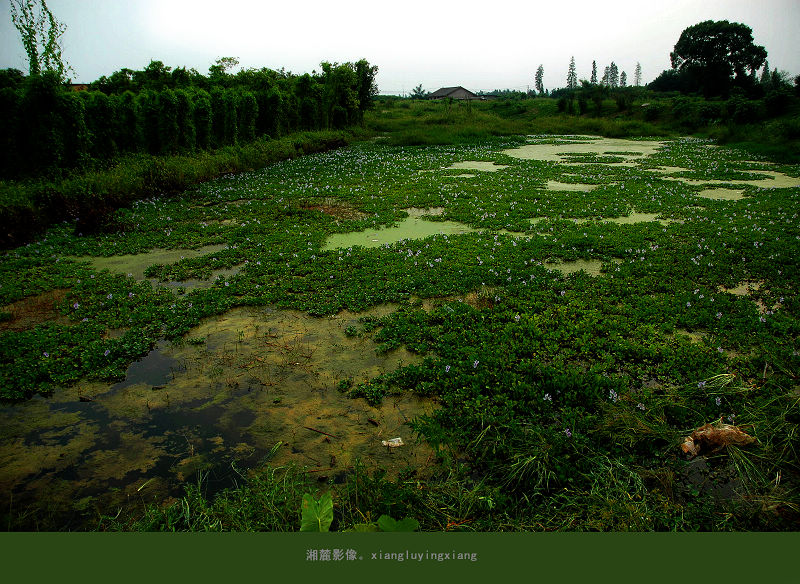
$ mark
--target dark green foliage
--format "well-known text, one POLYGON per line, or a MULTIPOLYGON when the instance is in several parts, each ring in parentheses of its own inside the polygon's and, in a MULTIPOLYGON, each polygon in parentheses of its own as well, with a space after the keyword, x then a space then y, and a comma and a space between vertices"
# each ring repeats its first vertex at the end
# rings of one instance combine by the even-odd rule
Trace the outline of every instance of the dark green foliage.
POLYGON ((0 150, 4 155, 0 164, 0 176, 10 178, 45 176, 83 169, 94 161, 99 168, 121 154, 141 152, 157 155, 204 150, 251 142, 261 136, 279 137, 300 130, 316 130, 332 127, 341 129, 361 122, 377 92, 375 84, 376 67, 363 60, 354 63, 324 65, 322 74, 307 74, 297 77, 283 71, 249 69, 232 76, 223 65, 213 67, 207 79, 193 70, 167 67, 162 61, 152 61, 141 71, 122 69, 93 83, 90 92, 75 93, 63 86, 55 72, 26 78, 14 69, 0 71, 0 103, 5 116, 0 126, 0 150))
POLYGON ((169 154, 175 154, 178 150, 180 135, 180 131, 178 119, 178 100, 175 93, 171 90, 167 89, 160 92, 157 99, 158 119, 158 150, 154 153, 169 154))
POLYGON ((55 131, 60 132, 64 150, 60 165, 69 168, 82 168, 89 162, 91 138, 86 122, 86 114, 83 101, 74 93, 60 93, 56 120, 57 120, 55 131))
POLYGON ((688 75, 688 82, 691 87, 702 92, 707 96, 726 95, 734 83, 742 87, 754 83, 748 75, 761 67, 768 55, 764 47, 753 44, 752 30, 744 24, 709 20, 689 27, 683 31, 670 56, 672 68, 688 75))
POLYGON ((114 108, 113 131, 113 139, 120 152, 133 152, 138 149, 140 141, 136 97, 130 90, 123 93, 110 96, 114 108))
POLYGON ((614 92, 614 99, 616 103, 618 110, 622 112, 625 111, 630 110, 634 100, 634 96, 633 92, 623 88, 618 90, 614 92))
POLYGON ((193 119, 195 131, 195 140, 197 148, 201 150, 207 150, 211 147, 213 134, 212 130, 213 126, 213 114, 211 96, 204 90, 198 90, 194 96, 193 119))
POLYGON ((258 114, 258 105, 255 98, 251 92, 243 92, 239 95, 238 114, 238 139, 245 143, 252 141, 256 135, 256 122, 258 114))
POLYGON ((285 127, 284 100, 281 91, 277 87, 267 90, 259 91, 256 95, 258 110, 258 115, 256 124, 257 130, 260 134, 275 138, 280 136, 285 133, 285 127))
POLYGON ((177 103, 178 148, 182 152, 190 152, 195 149, 197 140, 194 114, 191 94, 181 88, 174 92, 177 103))
POLYGON ((238 143, 239 139, 239 130, 238 126, 239 118, 238 112, 240 104, 240 94, 235 90, 229 89, 224 91, 221 101, 222 107, 222 114, 221 118, 222 123, 221 136, 223 145, 234 145, 238 143))
POLYGON ((16 172, 16 168, 19 144, 17 140, 17 128, 19 124, 19 115, 21 96, 13 87, 0 87, 0 109, 3 113, 0 117, 0 173, 4 176, 13 176, 16 172))
POLYGON ((136 108, 139 114, 138 120, 139 128, 139 134, 143 151, 153 154, 158 154, 160 151, 160 131, 158 94, 150 90, 144 90, 137 95, 136 108))
POLYGON ((210 98, 213 124, 212 125, 212 147, 219 147, 225 145, 225 123, 226 115, 225 90, 220 87, 215 86, 210 91, 210 98))
POLYGON ((83 98, 85 110, 85 117, 90 139, 90 153, 93 158, 107 160, 117 155, 117 147, 115 139, 115 133, 116 122, 115 118, 116 110, 114 102, 105 94, 101 92, 82 92, 79 96, 83 98))
POLYGON ((62 162, 64 154, 63 136, 56 130, 61 124, 58 118, 60 87, 59 80, 53 75, 27 77, 25 89, 20 102, 17 131, 17 142, 19 150, 18 161, 24 170, 29 172, 35 169, 49 169, 59 166, 62 162))

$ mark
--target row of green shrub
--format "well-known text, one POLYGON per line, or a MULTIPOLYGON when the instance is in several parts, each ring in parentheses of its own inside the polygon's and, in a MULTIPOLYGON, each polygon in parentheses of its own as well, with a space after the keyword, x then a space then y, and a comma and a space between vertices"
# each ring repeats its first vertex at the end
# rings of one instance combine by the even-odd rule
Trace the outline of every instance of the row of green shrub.
POLYGON ((25 77, 11 69, 0 72, 0 109, 4 114, 0 123, 0 177, 9 178, 60 174, 106 164, 121 154, 144 153, 155 155, 185 153, 251 142, 258 136, 278 137, 299 131, 343 128, 360 122, 374 92, 374 69, 363 63, 325 66, 323 75, 260 75, 253 83, 221 83, 202 86, 192 84, 173 88, 165 86, 155 89, 146 87, 114 93, 106 91, 73 91, 52 74, 25 77), (370 75, 356 75, 364 68, 370 75))
POLYGON ((111 168, 97 169, 59 179, 43 179, 24 181, 0 181, 0 248, 25 242, 48 225, 63 220, 74 221, 76 233, 87 233, 116 228, 111 222, 114 210, 138 199, 164 194, 181 192, 190 186, 224 174, 259 168, 278 161, 344 146, 358 134, 355 130, 345 131, 320 131, 296 133, 279 139, 258 138, 247 144, 231 145, 217 150, 167 156, 156 156, 148 154, 134 154, 118 159, 111 168))

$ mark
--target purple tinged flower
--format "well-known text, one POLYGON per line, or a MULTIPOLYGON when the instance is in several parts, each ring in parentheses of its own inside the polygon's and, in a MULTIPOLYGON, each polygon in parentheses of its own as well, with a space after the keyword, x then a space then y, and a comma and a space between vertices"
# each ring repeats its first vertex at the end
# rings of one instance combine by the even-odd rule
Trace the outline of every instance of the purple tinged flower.
POLYGON ((645 406, 642 402, 638 403, 636 407, 640 410, 643 411, 645 411, 645 406))
POLYGON ((129 298, 131 298, 135 296, 136 295, 132 292, 129 292, 128 297, 129 298))
POLYGON ((77 302, 76 302, 73 304, 73 308, 77 310, 79 308, 80 304, 77 302))
POLYGON ((716 318, 719 319, 722 317, 722 313, 721 312, 717 312, 716 314, 716 318))
POLYGON ((449 373, 450 369, 450 365, 446 365, 445 370, 446 373, 449 373))
POLYGON ((110 350, 106 349, 104 353, 104 356, 108 356, 110 354, 110 350))
POLYGON ((613 402, 617 402, 618 400, 618 395, 612 388, 609 392, 609 397, 613 402))
POLYGON ((113 294, 111 293, 110 292, 107 296, 108 299, 112 299, 113 298, 113 294))
POLYGON ((572 433, 569 428, 566 428, 564 431, 565 434, 567 438, 571 438, 572 437, 572 433))
POLYGON ((687 301, 686 303, 686 307, 688 308, 691 307, 691 302, 687 301))
POLYGON ((715 403, 718 408, 721 404, 721 400, 722 401, 720 397, 715 397, 715 403))
POLYGON ((43 355, 44 357, 49 358, 49 354, 48 352, 44 352, 43 355))
POLYGON ((478 364, 479 364, 479 360, 476 359, 473 363, 473 368, 477 368, 478 364))

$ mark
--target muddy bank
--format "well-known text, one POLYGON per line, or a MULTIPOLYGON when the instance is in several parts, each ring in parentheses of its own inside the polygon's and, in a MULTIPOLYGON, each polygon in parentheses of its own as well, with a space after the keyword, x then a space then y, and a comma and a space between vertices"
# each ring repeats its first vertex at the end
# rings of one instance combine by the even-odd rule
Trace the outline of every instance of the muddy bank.
POLYGON ((331 318, 314 318, 300 312, 241 308, 207 320, 190 332, 181 344, 160 343, 150 354, 130 366, 125 379, 115 384, 84 382, 55 392, 51 398, 36 397, 25 403, 0 408, 0 504, 18 530, 34 526, 26 522, 52 520, 52 525, 74 529, 92 528, 100 513, 115 513, 117 508, 132 508, 146 500, 163 500, 181 495, 184 483, 204 477, 211 492, 232 485, 238 475, 235 468, 255 467, 269 455, 271 465, 295 464, 323 480, 341 481, 358 458, 370 470, 385 468, 391 475, 406 467, 426 468, 434 462, 431 449, 417 442, 407 422, 435 408, 433 402, 410 395, 390 396, 377 408, 360 399, 350 399, 338 388, 343 379, 359 383, 419 359, 402 348, 379 356, 370 338, 347 335, 345 329, 358 326, 360 317, 384 315, 393 309, 387 305, 362 314, 343 313, 331 318), (381 441, 401 437, 406 446, 388 450, 381 441))

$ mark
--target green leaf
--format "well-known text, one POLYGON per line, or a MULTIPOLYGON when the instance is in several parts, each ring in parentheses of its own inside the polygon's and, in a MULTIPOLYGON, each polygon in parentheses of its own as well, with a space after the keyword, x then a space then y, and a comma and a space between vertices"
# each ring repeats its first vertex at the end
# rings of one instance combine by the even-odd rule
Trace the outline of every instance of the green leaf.
POLYGON ((313 532, 328 532, 333 519, 333 502, 330 494, 326 493, 320 496, 319 500, 315 500, 313 496, 307 493, 303 495, 301 522, 300 531, 313 532))
POLYGON ((384 532, 409 532, 416 531, 419 527, 419 522, 413 518, 406 518, 400 521, 396 521, 391 517, 387 515, 382 515, 377 521, 378 527, 384 532))
POLYGON ((378 532, 379 530, 378 526, 373 523, 367 523, 365 524, 357 524, 353 526, 352 531, 355 532, 378 532))

